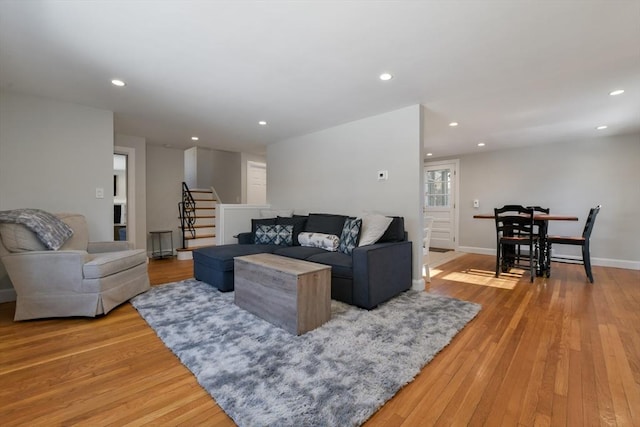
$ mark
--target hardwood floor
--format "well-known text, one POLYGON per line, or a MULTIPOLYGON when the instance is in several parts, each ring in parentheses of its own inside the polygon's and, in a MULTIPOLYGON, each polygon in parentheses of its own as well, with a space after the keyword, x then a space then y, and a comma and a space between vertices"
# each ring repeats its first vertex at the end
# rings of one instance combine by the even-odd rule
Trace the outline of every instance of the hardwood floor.
MULTIPOLYGON (((551 279, 537 278, 533 284, 518 275, 493 277, 494 257, 467 254, 437 268, 426 291, 480 303, 484 309, 430 364, 367 422, 367 426, 487 425, 492 426, 572 426, 595 425, 640 426, 640 271, 594 267, 595 284, 588 283, 581 266, 555 264, 551 279)), ((0 426, 65 425, 112 426, 135 425, 185 425, 234 426, 233 420, 229 419, 128 303, 97 319, 77 318, 12 322, 15 303, 0 304, 0 426)), ((160 260, 149 263, 149 273, 153 285, 192 277, 191 261, 160 260)))

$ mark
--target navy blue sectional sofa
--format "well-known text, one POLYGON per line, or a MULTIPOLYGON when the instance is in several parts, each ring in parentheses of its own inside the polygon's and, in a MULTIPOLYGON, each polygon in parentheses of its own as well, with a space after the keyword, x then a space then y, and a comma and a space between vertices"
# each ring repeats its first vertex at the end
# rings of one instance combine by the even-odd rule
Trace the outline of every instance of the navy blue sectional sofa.
POLYGON ((238 244, 233 244, 200 248, 193 251, 195 278, 210 284, 224 292, 234 290, 234 257, 262 253, 272 253, 277 255, 300 259, 331 266, 331 298, 366 309, 371 309, 404 291, 411 289, 412 279, 412 244, 407 239, 403 217, 394 217, 383 236, 374 244, 356 247, 350 255, 339 252, 330 252, 324 249, 299 245, 297 236, 301 231, 329 234, 340 236, 345 220, 349 217, 342 215, 312 213, 307 216, 281 217, 266 219, 252 220, 252 232, 238 234, 238 244), (293 246, 254 244, 254 232, 259 224, 293 225, 293 246))

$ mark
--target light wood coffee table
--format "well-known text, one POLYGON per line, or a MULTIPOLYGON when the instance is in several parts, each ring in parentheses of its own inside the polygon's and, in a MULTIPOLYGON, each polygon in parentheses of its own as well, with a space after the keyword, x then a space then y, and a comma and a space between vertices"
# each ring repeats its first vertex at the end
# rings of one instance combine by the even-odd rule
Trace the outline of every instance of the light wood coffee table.
POLYGON ((242 308, 295 335, 300 335, 320 326, 329 320, 331 315, 331 283, 331 266, 269 254, 256 254, 234 258, 234 274, 235 304, 242 308))

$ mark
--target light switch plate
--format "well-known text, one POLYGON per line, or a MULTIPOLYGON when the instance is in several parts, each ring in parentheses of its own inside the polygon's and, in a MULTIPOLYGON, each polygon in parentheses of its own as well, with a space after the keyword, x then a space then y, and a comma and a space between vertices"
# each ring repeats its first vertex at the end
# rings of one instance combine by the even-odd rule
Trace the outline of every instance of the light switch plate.
POLYGON ((104 189, 102 188, 96 188, 96 193, 95 191, 96 198, 100 199, 104 198, 104 189))

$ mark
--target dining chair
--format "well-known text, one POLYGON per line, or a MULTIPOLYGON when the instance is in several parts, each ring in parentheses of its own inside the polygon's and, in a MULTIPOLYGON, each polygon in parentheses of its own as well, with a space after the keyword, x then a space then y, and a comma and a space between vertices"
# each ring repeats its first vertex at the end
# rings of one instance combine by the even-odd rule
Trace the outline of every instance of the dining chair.
MULTIPOLYGON (((547 246, 547 252, 550 257, 550 261, 555 262, 574 263, 583 264, 587 276, 590 282, 594 283, 591 266, 590 253, 590 239, 596 217, 601 209, 601 204, 590 210, 581 236, 567 236, 549 235, 546 240, 547 246), (558 256, 552 256, 551 248, 553 244, 557 244, 581 246, 582 250, 582 260, 577 260, 573 258, 558 256)), ((551 262, 549 263, 546 274, 550 278, 551 262)))
MULTIPOLYGON (((539 237, 539 264, 538 262, 539 275, 541 276, 548 265, 549 261, 546 242, 546 238, 548 230, 548 221, 535 221, 534 223, 537 228, 536 231, 539 237)), ((549 214, 550 212, 550 208, 546 208, 539 206, 527 206, 527 208, 532 208, 534 211, 534 213, 549 214)))
POLYGON ((501 271, 506 272, 511 266, 530 270, 530 279, 532 283, 535 277, 538 261, 538 249, 539 235, 535 232, 534 215, 534 209, 515 205, 505 205, 503 208, 494 208, 494 213, 496 228, 496 244, 497 248, 496 259, 496 277, 499 277, 501 271), (528 248, 528 255, 526 258, 520 255, 520 247, 528 248))

